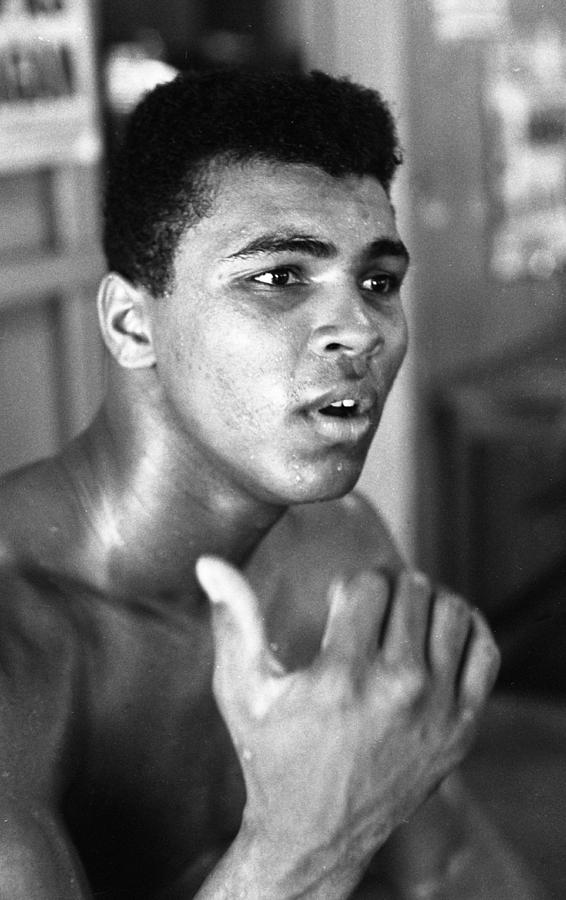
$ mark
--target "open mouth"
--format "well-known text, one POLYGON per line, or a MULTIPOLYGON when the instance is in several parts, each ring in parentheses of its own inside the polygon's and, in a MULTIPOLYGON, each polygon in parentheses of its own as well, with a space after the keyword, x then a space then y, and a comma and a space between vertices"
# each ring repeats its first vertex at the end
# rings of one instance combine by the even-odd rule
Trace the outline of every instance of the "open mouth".
POLYGON ((339 418, 346 419, 354 417, 359 414, 359 407, 357 402, 352 399, 343 399, 345 400, 336 401, 318 410, 322 415, 339 418))
POLYGON ((364 438, 372 428, 371 404, 369 399, 354 400, 353 398, 340 399, 313 410, 311 414, 311 420, 317 432, 324 440, 334 444, 352 444, 364 438))
POLYGON ((377 417, 377 397, 375 392, 368 390, 363 392, 354 390, 352 394, 342 386, 338 386, 324 394, 320 394, 310 405, 302 410, 306 420, 323 441, 333 444, 352 444, 366 438, 374 427, 377 417))

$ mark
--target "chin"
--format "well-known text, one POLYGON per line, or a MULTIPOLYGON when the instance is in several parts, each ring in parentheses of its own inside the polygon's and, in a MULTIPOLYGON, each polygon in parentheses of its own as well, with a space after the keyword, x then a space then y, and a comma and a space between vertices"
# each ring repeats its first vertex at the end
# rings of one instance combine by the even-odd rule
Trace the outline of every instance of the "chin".
POLYGON ((359 448, 357 452, 348 454, 342 451, 338 451, 332 454, 327 453, 323 459, 298 459, 280 458, 277 463, 272 459, 257 470, 252 480, 250 471, 246 472, 245 486, 248 493, 260 502, 282 507, 337 499, 352 491, 360 477, 367 454, 359 448))
POLYGON ((354 488, 362 472, 363 463, 355 463, 351 461, 344 461, 335 465, 330 472, 322 473, 310 473, 304 472, 300 474, 301 481, 296 480, 287 489, 291 497, 289 505, 318 502, 337 499, 351 492, 354 488))

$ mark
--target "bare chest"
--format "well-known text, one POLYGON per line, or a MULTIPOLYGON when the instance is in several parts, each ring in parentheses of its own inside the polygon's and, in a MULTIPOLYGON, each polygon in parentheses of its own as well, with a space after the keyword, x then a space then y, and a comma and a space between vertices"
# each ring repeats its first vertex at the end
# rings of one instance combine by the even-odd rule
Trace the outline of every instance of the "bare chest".
POLYGON ((145 615, 97 623, 99 630, 95 640, 86 642, 91 658, 86 661, 88 707, 83 717, 83 750, 77 774, 65 803, 65 817, 89 878, 96 890, 109 891, 108 896, 140 896, 141 886, 164 883, 175 873, 195 867, 195 884, 201 866, 223 852, 237 832, 246 795, 237 759, 211 691, 213 662, 212 643, 207 615, 189 630, 145 615))

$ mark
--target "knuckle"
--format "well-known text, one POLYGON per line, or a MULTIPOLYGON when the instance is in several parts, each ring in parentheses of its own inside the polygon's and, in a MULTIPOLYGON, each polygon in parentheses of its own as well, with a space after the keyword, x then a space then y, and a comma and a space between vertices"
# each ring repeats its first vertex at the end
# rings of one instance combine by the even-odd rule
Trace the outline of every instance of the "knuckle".
POLYGON ((326 671, 325 676, 321 685, 321 693, 324 702, 331 705, 336 708, 347 709, 354 705, 363 692, 360 678, 356 678, 353 673, 345 666, 334 665, 326 671))
POLYGON ((464 598, 457 594, 449 593, 447 597, 450 608, 456 616, 469 617, 471 612, 470 606, 464 598))
POLYGON ((254 697, 249 699, 246 708, 247 717, 254 723, 259 724, 263 722, 266 718, 271 705, 264 695, 258 693, 254 697))
POLYGON ((424 593, 430 593, 432 590, 432 583, 430 578, 425 573, 420 570, 415 570, 410 574, 411 582, 414 588, 424 593))
POLYGON ((348 586, 351 591, 363 596, 367 595, 372 596, 376 593, 382 592, 389 593, 390 587, 390 583, 386 573, 382 570, 375 569, 373 570, 363 570, 355 574, 350 581, 348 586))
POLYGON ((471 614, 471 609, 468 604, 460 595, 444 591, 437 596, 436 603, 441 613, 454 622, 463 622, 470 619, 471 614))
POLYGON ((295 693, 300 677, 299 673, 276 675, 264 678, 260 683, 251 684, 246 694, 246 701, 248 717, 253 722, 259 725, 281 708, 281 704, 285 706, 287 699, 295 693))
POLYGON ((400 705, 407 707, 413 707, 421 703, 427 694, 428 690, 428 679, 424 670, 415 664, 405 664, 397 668, 391 678, 391 685, 394 692, 400 705))

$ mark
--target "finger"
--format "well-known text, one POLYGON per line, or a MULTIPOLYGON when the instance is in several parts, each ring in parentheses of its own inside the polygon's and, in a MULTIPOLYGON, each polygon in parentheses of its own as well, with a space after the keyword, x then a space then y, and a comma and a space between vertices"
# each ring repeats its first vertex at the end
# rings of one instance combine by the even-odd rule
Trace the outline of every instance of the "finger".
POLYGON ((220 559, 213 557, 201 557, 196 564, 197 578, 212 603, 212 625, 215 649, 216 670, 222 672, 227 684, 231 681, 234 689, 244 680, 249 685, 267 674, 274 661, 268 647, 258 601, 247 580, 237 569, 220 559))
POLYGON ((390 588, 388 580, 383 573, 372 571, 365 571, 350 579, 340 579, 333 584, 328 593, 329 611, 322 646, 321 659, 332 662, 362 663, 375 657, 379 638, 389 601, 390 588))
POLYGON ((451 679, 456 679, 461 666, 465 646, 470 635, 471 625, 471 612, 469 607, 461 597, 447 592, 441 592, 434 600, 431 615, 431 624, 429 638, 429 657, 431 669, 435 672, 451 679))
POLYGON ((484 703, 495 683, 500 665, 500 654, 485 620, 478 611, 474 611, 472 618, 472 631, 462 669, 460 683, 460 696, 463 703, 476 708, 484 703))
POLYGON ((426 663, 426 641, 429 623, 432 592, 430 582, 423 573, 405 571, 399 575, 394 589, 389 616, 383 642, 383 655, 385 660, 392 663, 408 658, 419 664, 426 663))

